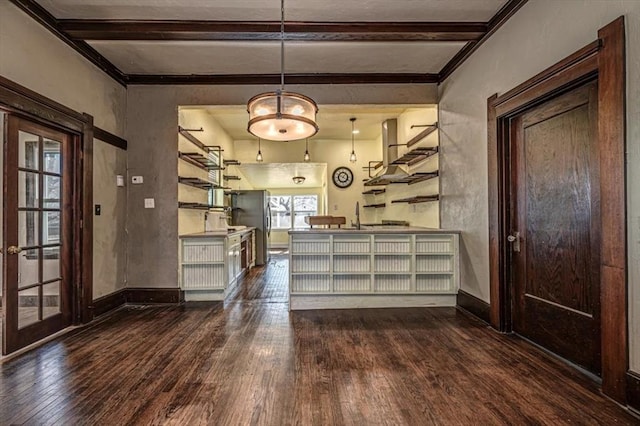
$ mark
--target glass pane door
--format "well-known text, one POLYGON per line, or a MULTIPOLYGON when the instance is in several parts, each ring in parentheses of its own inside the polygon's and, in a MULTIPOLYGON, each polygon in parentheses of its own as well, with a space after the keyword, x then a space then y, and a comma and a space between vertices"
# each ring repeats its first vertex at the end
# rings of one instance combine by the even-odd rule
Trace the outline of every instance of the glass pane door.
POLYGON ((6 159, 4 167, 5 181, 8 188, 4 211, 5 231, 3 249, 5 269, 6 319, 3 350, 7 353, 69 325, 70 320, 69 282, 71 277, 68 268, 71 252, 71 228, 70 193, 65 193, 65 182, 69 183, 71 178, 70 163, 66 157, 71 153, 70 136, 9 115, 8 123, 6 159))

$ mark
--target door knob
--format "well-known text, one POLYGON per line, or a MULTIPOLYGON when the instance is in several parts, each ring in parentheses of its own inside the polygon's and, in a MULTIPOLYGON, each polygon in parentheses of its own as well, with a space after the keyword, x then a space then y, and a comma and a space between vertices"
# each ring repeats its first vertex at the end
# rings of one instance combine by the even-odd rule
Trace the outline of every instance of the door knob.
POLYGON ((512 250, 515 252, 520 252, 520 237, 519 232, 515 232, 511 235, 507 235, 507 241, 511 243, 512 243, 512 250))
POLYGON ((11 246, 7 248, 7 254, 17 254, 21 252, 22 252, 22 248, 15 246, 11 246))

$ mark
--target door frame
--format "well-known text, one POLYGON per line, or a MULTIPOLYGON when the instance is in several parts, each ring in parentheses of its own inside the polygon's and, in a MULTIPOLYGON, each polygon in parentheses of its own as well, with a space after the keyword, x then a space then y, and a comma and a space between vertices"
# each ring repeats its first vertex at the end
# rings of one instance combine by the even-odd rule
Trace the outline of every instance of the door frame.
POLYGON ((93 119, 91 115, 77 112, 31 90, 0 76, 0 110, 73 135, 75 156, 73 168, 75 173, 73 209, 77 213, 75 217, 80 219, 73 224, 73 253, 74 263, 72 267, 72 295, 71 306, 72 324, 88 323, 93 317, 92 305, 93 297, 93 150, 93 119))
POLYGON ((600 176, 601 206, 601 249, 600 266, 602 377, 602 389, 605 394, 622 403, 626 401, 626 374, 628 366, 627 331, 627 258, 625 158, 626 124, 626 104, 625 36, 624 17, 620 17, 598 31, 598 39, 520 85, 500 96, 496 94, 488 98, 488 150, 490 309, 491 326, 502 332, 512 332, 511 302, 512 270, 509 248, 506 238, 512 230, 510 222, 511 184, 510 121, 512 117, 594 79, 598 79, 598 141, 600 157, 600 169, 606 171, 600 176))

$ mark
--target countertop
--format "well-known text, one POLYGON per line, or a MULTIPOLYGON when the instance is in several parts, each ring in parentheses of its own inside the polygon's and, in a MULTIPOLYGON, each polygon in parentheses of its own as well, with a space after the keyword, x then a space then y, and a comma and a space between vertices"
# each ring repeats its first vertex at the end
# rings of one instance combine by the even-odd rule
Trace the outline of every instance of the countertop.
POLYGON ((360 229, 350 228, 331 228, 295 229, 288 231, 291 235, 308 234, 450 234, 454 233, 459 234, 460 230, 452 230, 432 228, 418 227, 388 226, 372 226, 370 227, 364 226, 360 229))
POLYGON ((246 227, 246 228, 233 231, 227 231, 223 230, 219 231, 212 231, 180 235, 179 238, 199 238, 222 237, 231 237, 244 234, 252 231, 256 229, 255 227, 246 227))

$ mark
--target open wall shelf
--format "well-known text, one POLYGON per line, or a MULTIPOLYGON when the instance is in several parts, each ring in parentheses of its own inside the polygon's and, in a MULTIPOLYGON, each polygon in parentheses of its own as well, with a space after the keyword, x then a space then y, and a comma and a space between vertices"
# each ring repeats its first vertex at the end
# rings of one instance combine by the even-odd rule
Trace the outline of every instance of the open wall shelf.
POLYGON ((362 192, 363 195, 378 195, 386 192, 386 189, 382 188, 384 189, 373 189, 366 191, 362 192))
POLYGON ((364 205, 363 208, 384 208, 386 205, 386 203, 378 203, 374 204, 364 205))
POLYGON ((228 188, 221 186, 209 181, 200 178, 192 177, 180 177, 179 175, 178 179, 179 183, 190 186, 200 189, 206 190, 213 189, 228 189, 228 188))
POLYGON ((439 199, 439 195, 435 194, 434 195, 414 196, 415 197, 406 198, 402 199, 392 200, 392 203, 405 203, 414 204, 434 201, 438 201, 439 199))
POLYGON ((434 132, 438 128, 438 124, 437 122, 432 125, 426 126, 426 128, 421 132, 413 138, 407 142, 407 147, 411 147, 425 138, 430 134, 434 132))
POLYGON ((392 181, 389 183, 396 184, 402 183, 411 185, 420 182, 432 179, 433 178, 438 177, 439 173, 437 170, 433 172, 420 172, 414 173, 402 179, 392 181))
POLYGON ((196 146, 200 149, 206 152, 217 152, 219 153, 224 150, 219 146, 210 146, 206 145, 194 136, 187 130, 178 125, 178 132, 183 136, 190 142, 196 146))
POLYGON ((236 180, 238 181, 242 179, 238 176, 232 175, 223 175, 223 179, 226 180, 236 180))
POLYGON ((407 165, 411 166, 420 162, 438 153, 438 146, 434 147, 419 147, 409 151, 391 163, 397 165, 407 165))
POLYGON ((220 170, 224 170, 224 166, 223 168, 212 159, 199 153, 193 152, 178 152, 179 158, 195 166, 207 171, 220 170))
POLYGON ((432 172, 418 172, 408 175, 404 178, 392 180, 386 179, 380 179, 376 178, 369 180, 364 183, 364 186, 380 186, 392 184, 409 184, 409 185, 428 180, 436 177, 440 174, 437 170, 432 172))
POLYGON ((225 159, 224 158, 223 163, 225 166, 229 166, 232 165, 237 166, 241 165, 241 162, 237 160, 233 159, 225 159))
POLYGON ((178 208, 186 209, 205 210, 217 210, 224 211, 227 209, 225 206, 211 205, 203 203, 185 202, 178 202, 178 208))

